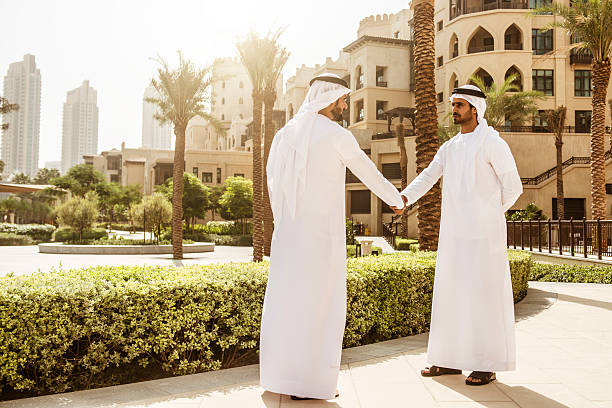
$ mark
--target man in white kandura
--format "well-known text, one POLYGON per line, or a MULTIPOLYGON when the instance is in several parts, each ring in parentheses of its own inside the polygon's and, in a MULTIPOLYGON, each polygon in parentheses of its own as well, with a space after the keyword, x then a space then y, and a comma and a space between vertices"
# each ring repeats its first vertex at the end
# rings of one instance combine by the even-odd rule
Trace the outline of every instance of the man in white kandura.
POLYGON ((429 166, 419 174, 401 194, 407 204, 412 204, 422 196, 443 176, 442 209, 427 360, 431 365, 420 372, 424 376, 436 376, 448 374, 462 374, 461 370, 473 371, 466 379, 468 385, 484 385, 495 379, 495 372, 515 370, 515 343, 513 297, 506 245, 506 224, 504 214, 522 193, 522 185, 513 156, 507 144, 484 118, 486 107, 485 95, 478 87, 467 85, 454 89, 451 98, 454 123, 461 125, 461 132, 441 146, 429 166))
POLYGON ((268 185, 274 218, 274 231, 272 240, 269 275, 263 308, 260 341, 260 380, 262 388, 275 393, 291 395, 293 399, 333 399, 336 395, 346 314, 345 178, 347 167, 370 189, 390 206, 403 207, 403 202, 397 189, 381 175, 374 164, 360 148, 352 133, 338 124, 342 113, 347 107, 345 99, 350 92, 347 83, 334 74, 323 74, 313 79, 305 100, 298 112, 274 137, 267 165, 268 185))

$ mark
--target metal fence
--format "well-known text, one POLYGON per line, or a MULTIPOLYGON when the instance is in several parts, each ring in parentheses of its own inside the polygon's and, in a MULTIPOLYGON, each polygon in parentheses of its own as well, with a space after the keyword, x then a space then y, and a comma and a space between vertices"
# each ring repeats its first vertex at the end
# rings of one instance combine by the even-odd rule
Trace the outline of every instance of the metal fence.
POLYGON ((612 256, 612 220, 541 220, 519 221, 507 221, 507 243, 509 248, 520 249, 527 249, 540 252, 557 253, 562 255, 579 256, 586 258, 590 255, 597 256, 599 260, 604 256, 612 256))

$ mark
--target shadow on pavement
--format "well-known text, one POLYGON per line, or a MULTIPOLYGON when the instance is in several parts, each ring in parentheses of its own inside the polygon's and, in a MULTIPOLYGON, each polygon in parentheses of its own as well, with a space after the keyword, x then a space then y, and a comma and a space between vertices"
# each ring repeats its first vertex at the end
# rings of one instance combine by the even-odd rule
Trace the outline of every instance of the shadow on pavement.
POLYGON ((532 317, 540 313, 549 308, 558 300, 558 293, 533 288, 529 288, 527 296, 525 298, 515 305, 515 323, 532 317))

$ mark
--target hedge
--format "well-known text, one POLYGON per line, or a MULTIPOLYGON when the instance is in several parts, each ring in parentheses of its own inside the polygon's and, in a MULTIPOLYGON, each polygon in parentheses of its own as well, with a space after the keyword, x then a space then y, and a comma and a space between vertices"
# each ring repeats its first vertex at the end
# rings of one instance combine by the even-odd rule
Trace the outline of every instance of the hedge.
POLYGON ((584 283, 612 284, 612 267, 602 266, 578 265, 534 263, 531 268, 530 276, 530 280, 539 281, 559 282, 584 283))
POLYGON ((20 235, 13 233, 6 233, 0 232, 0 246, 15 246, 32 245, 35 243, 30 236, 24 235, 20 235))
MULTIPOLYGON (((74 231, 71 227, 61 227, 56 230, 54 236, 54 241, 59 242, 73 242, 79 240, 79 235, 78 231, 74 231)), ((95 228, 88 230, 84 231, 82 235, 82 240, 95 240, 107 237, 108 235, 105 228, 95 228)))
POLYGON ((418 240, 414 239, 409 239, 398 237, 396 237, 396 250, 410 250, 411 245, 416 244, 418 245, 418 240))
POLYGON ((44 224, 22 224, 0 223, 0 233, 10 233, 19 235, 28 236, 35 241, 49 242, 55 229, 54 225, 44 224))
MULTIPOLYGON (((261 312, 267 278, 268 262, 197 265, 178 268, 172 266, 114 267, 105 266, 0 278, 0 392, 35 395, 96 387, 137 380, 144 377, 148 367, 160 367, 166 375, 181 375, 239 365, 254 358, 258 345, 261 312)), ((416 253, 353 258, 347 261, 347 318, 343 346, 348 347, 424 332, 429 325, 436 253, 416 253)), ((510 258, 514 277, 516 299, 522 297, 530 262, 529 254, 512 254, 510 258)))
MULTIPOLYGON (((213 242, 217 245, 226 246, 253 246, 252 235, 226 235, 208 234, 197 230, 193 232, 183 232, 183 239, 190 240, 196 242, 213 242)), ((171 231, 166 231, 161 234, 161 240, 171 240, 171 231)))

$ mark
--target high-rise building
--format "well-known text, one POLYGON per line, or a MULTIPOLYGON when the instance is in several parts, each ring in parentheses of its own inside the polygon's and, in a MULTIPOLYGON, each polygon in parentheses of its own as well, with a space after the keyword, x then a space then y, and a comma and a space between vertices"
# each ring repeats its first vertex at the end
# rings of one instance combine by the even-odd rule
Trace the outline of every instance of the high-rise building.
POLYGON ((71 167, 82 162, 83 155, 97 154, 98 142, 98 119, 97 92, 94 88, 89 86, 89 81, 85 79, 81 87, 75 89, 67 92, 67 98, 63 110, 62 164, 62 172, 64 173, 71 167))
POLYGON ((162 125, 158 120, 154 118, 154 115, 159 112, 159 108, 154 104, 146 101, 146 98, 154 98, 158 97, 158 94, 154 87, 150 86, 145 89, 143 100, 142 134, 142 147, 157 149, 163 149, 167 150, 171 148, 172 130, 172 125, 168 122, 162 125))
POLYGON ((34 55, 26 54, 23 60, 10 64, 7 74, 4 79, 3 97, 7 98, 9 103, 19 105, 19 109, 4 115, 3 122, 9 125, 8 129, 2 132, 2 150, 1 159, 5 162, 5 174, 23 173, 33 176, 38 169, 40 125, 41 87, 41 76, 40 71, 36 66, 34 55))

